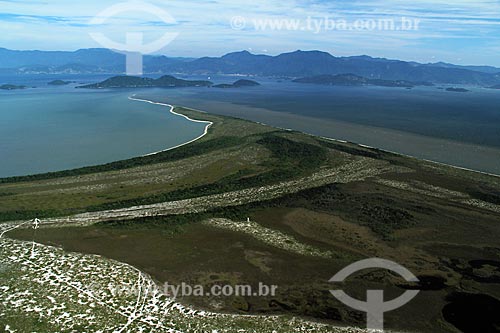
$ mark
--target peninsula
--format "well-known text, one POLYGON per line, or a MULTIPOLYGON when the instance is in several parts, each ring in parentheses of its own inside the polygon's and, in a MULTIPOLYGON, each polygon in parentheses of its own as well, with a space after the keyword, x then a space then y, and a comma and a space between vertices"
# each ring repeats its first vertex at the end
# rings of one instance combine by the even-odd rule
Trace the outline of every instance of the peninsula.
MULTIPOLYGON (((419 283, 403 283, 392 274, 381 272, 352 278, 350 289, 361 294, 368 289, 393 288, 398 294, 408 289, 425 290, 416 301, 387 315, 387 327, 394 331, 435 332, 441 327, 472 327, 464 332, 491 331, 496 327, 500 305, 489 293, 498 281, 500 224, 500 178, 407 157, 347 142, 342 142, 275 128, 244 120, 175 107, 173 112, 211 124, 204 136, 192 143, 152 155, 96 166, 46 174, 0 179, 0 262, 5 263, 9 274, 0 274, 0 288, 9 291, 9 298, 0 298, 1 315, 18 331, 70 331, 92 322, 93 327, 105 330, 126 324, 130 330, 168 332, 171 326, 182 332, 214 331, 222 326, 232 332, 244 327, 256 332, 363 333, 364 317, 338 303, 328 291, 333 287, 327 280, 340 269, 362 258, 383 257, 404 265, 420 279, 419 283), (208 289, 214 285, 257 285, 261 282, 278 286, 277 294, 260 297, 183 296, 176 299, 150 291, 167 282, 178 285, 185 280, 208 289), (114 294, 106 288, 115 284, 122 286, 133 285, 141 294, 114 294), (38 312, 26 311, 27 294, 34 295, 38 312), (472 313, 478 320, 468 323, 453 313, 472 313), (31 222, 35 217, 41 219, 36 230, 31 222), (490 312, 480 310, 485 303, 490 312)), ((153 102, 138 97, 136 101, 153 102)), ((165 104, 165 113, 172 108, 165 104)))

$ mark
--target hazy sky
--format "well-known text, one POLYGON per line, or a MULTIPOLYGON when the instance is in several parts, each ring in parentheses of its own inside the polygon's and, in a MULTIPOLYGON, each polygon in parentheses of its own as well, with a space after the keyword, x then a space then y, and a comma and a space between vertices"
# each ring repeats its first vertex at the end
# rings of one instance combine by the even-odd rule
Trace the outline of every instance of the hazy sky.
POLYGON ((337 55, 366 55, 424 62, 444 61, 460 64, 486 64, 500 66, 500 0, 414 0, 310 0, 275 1, 269 0, 207 0, 203 1, 173 0, 162 1, 152 0, 143 2, 156 6, 156 13, 166 13, 177 21, 168 23, 151 13, 141 13, 137 9, 142 7, 140 2, 127 6, 132 9, 121 13, 99 25, 91 24, 91 20, 108 7, 123 2, 119 1, 99 0, 74 1, 62 0, 33 1, 29 0, 0 0, 0 47, 15 49, 70 50, 101 46, 88 35, 92 32, 99 32, 118 42, 124 42, 126 32, 143 32, 146 43, 157 39, 167 32, 179 34, 175 40, 164 47, 159 53, 171 56, 183 56, 194 57, 207 55, 218 56, 232 51, 243 50, 272 55, 299 49, 306 50, 319 49, 337 55), (420 20, 418 30, 328 30, 312 24, 323 24, 321 20, 328 18, 331 22, 352 24, 357 20, 364 22, 377 22, 392 18, 398 28, 403 17, 408 20, 420 20), (256 29, 254 24, 266 19, 281 20, 288 19, 292 21, 290 29, 256 29))

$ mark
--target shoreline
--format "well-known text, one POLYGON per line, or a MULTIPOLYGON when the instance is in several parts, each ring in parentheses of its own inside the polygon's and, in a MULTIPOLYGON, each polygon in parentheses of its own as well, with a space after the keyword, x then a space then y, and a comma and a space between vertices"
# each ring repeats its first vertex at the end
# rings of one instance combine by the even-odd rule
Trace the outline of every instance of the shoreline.
MULTIPOLYGON (((252 122, 266 126, 287 131, 297 131, 313 137, 319 138, 344 144, 351 144, 362 148, 375 150, 388 153, 394 154, 399 156, 446 167, 462 171, 470 172, 490 177, 500 178, 500 173, 498 174, 487 172, 443 162, 436 161, 431 159, 419 157, 409 154, 403 153, 388 149, 386 149, 359 143, 349 140, 335 138, 323 135, 315 134, 305 130, 299 130, 266 123, 261 121, 248 119, 237 115, 228 115, 217 113, 212 113, 200 110, 192 110, 202 113, 212 114, 216 116, 229 116, 252 122)), ((194 119, 181 113, 174 112, 175 106, 167 103, 156 102, 151 100, 136 98, 136 93, 131 96, 127 96, 129 100, 168 107, 171 114, 182 117, 191 122, 198 123, 204 123, 206 125, 202 134, 193 139, 178 145, 157 151, 133 157, 131 158, 139 158, 152 156, 191 144, 204 137, 208 134, 208 130, 214 125, 213 121, 194 119)), ((37 175, 43 175, 47 173, 34 174, 8 177, 0 177, 0 180, 19 177, 25 177, 37 175)), ((97 164, 99 165, 85 166, 74 169, 69 169, 51 172, 48 173, 54 173, 79 169, 89 167, 93 167, 105 164, 97 164)), ((109 163, 119 162, 124 160, 118 160, 109 163)))
MULTIPOLYGON (((350 144, 355 145, 362 148, 375 150, 383 152, 388 153, 394 154, 402 157, 414 159, 418 161, 421 161, 440 165, 441 166, 449 167, 455 169, 482 174, 482 175, 491 176, 495 177, 500 178, 500 174, 495 174, 482 171, 459 166, 445 163, 428 159, 421 158, 411 155, 372 146, 358 143, 346 140, 317 135, 313 133, 298 131, 310 136, 319 138, 344 144, 350 144)), ((293 129, 280 127, 267 124, 263 122, 255 121, 257 123, 262 125, 271 127, 287 131, 296 131, 293 129)))
POLYGON ((475 145, 443 139, 424 136, 382 128, 362 126, 344 122, 328 120, 246 106, 241 106, 229 108, 232 103, 220 102, 207 103, 197 102, 196 108, 202 108, 212 114, 223 116, 230 116, 289 131, 294 130, 313 136, 344 143, 348 143, 367 148, 375 149, 393 154, 460 170, 473 172, 484 175, 500 177, 500 169, 494 157, 499 155, 491 155, 500 153, 500 149, 495 147, 475 145), (372 145, 360 142, 368 142, 371 137, 376 139, 372 145))
MULTIPOLYGON (((495 174, 463 167, 458 166, 441 162, 435 161, 414 156, 393 151, 380 148, 374 147, 368 145, 332 138, 320 136, 320 138, 346 144, 353 144, 363 148, 381 151, 382 152, 394 154, 402 157, 414 159, 420 161, 427 162, 440 165, 441 166, 450 167, 454 169, 482 174, 482 175, 491 176, 495 177, 500 178, 500 174, 495 174)), ((305 133, 309 135, 316 136, 316 135, 305 133)))
MULTIPOLYGON (((500 178, 500 174, 496 174, 450 164, 419 157, 390 150, 376 147, 347 140, 318 135, 307 132, 302 133, 312 136, 345 144, 352 144, 363 148, 376 150, 397 155, 403 157, 415 159, 419 161, 433 163, 442 166, 451 167, 451 168, 480 174, 500 178)), ((208 129, 213 125, 213 122, 194 119, 174 111, 175 107, 171 104, 156 102, 148 100, 135 98, 133 94, 129 99, 131 100, 145 102, 157 105, 166 106, 170 108, 169 112, 177 116, 181 116, 190 121, 200 123, 207 123, 203 134, 196 138, 185 143, 166 149, 156 152, 151 153, 140 156, 143 157, 149 156, 175 149, 194 142, 203 137, 208 133, 208 129)), ((270 125, 259 121, 252 121, 254 122, 263 125, 287 131, 296 131, 293 129, 270 125)), ((239 119, 248 120, 243 118, 239 119)))
POLYGON ((206 125, 203 133, 199 136, 187 142, 169 148, 139 156, 140 157, 144 157, 151 156, 178 148, 194 142, 202 138, 207 135, 210 127, 213 126, 213 122, 201 120, 193 119, 185 115, 178 113, 174 111, 175 107, 173 105, 164 103, 156 102, 144 99, 135 98, 135 94, 127 98, 133 101, 143 102, 155 105, 165 106, 169 108, 169 112, 177 116, 181 116, 189 121, 197 123, 205 123, 206 125))

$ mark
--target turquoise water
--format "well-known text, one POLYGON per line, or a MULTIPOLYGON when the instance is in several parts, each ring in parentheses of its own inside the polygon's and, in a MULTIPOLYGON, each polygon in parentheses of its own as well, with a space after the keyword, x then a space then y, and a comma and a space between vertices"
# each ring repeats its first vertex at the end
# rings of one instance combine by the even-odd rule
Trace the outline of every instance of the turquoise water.
POLYGON ((111 162, 154 152, 179 145, 200 136, 204 132, 205 124, 192 122, 170 113, 167 107, 129 100, 130 91, 82 91, 69 87, 54 88, 42 87, 18 91, 0 91, 0 177, 23 175, 68 169, 111 162))

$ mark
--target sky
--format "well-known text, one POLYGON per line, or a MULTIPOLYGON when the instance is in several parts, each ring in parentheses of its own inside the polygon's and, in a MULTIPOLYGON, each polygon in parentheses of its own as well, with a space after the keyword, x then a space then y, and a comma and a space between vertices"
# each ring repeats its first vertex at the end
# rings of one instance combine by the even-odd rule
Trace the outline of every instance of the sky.
POLYGON ((102 41, 96 41, 91 34, 99 33, 115 43, 125 44, 127 34, 142 34, 144 44, 160 40, 162 45, 148 51, 157 54, 188 57, 219 56, 234 51, 247 50, 253 53, 274 55, 295 50, 322 50, 337 56, 366 55, 426 63, 442 61, 464 65, 500 65, 500 0, 413 0, 284 0, 280 1, 264 0, 207 0, 199 1, 177 0, 120 1, 100 0, 73 1, 63 0, 0 0, 0 47, 21 50, 74 50, 84 48, 103 47, 102 41), (387 29, 382 26, 385 20, 393 20, 395 29, 387 29), (404 20, 411 23, 411 29, 403 29, 400 23, 404 20), (354 29, 345 29, 358 24, 354 29))

